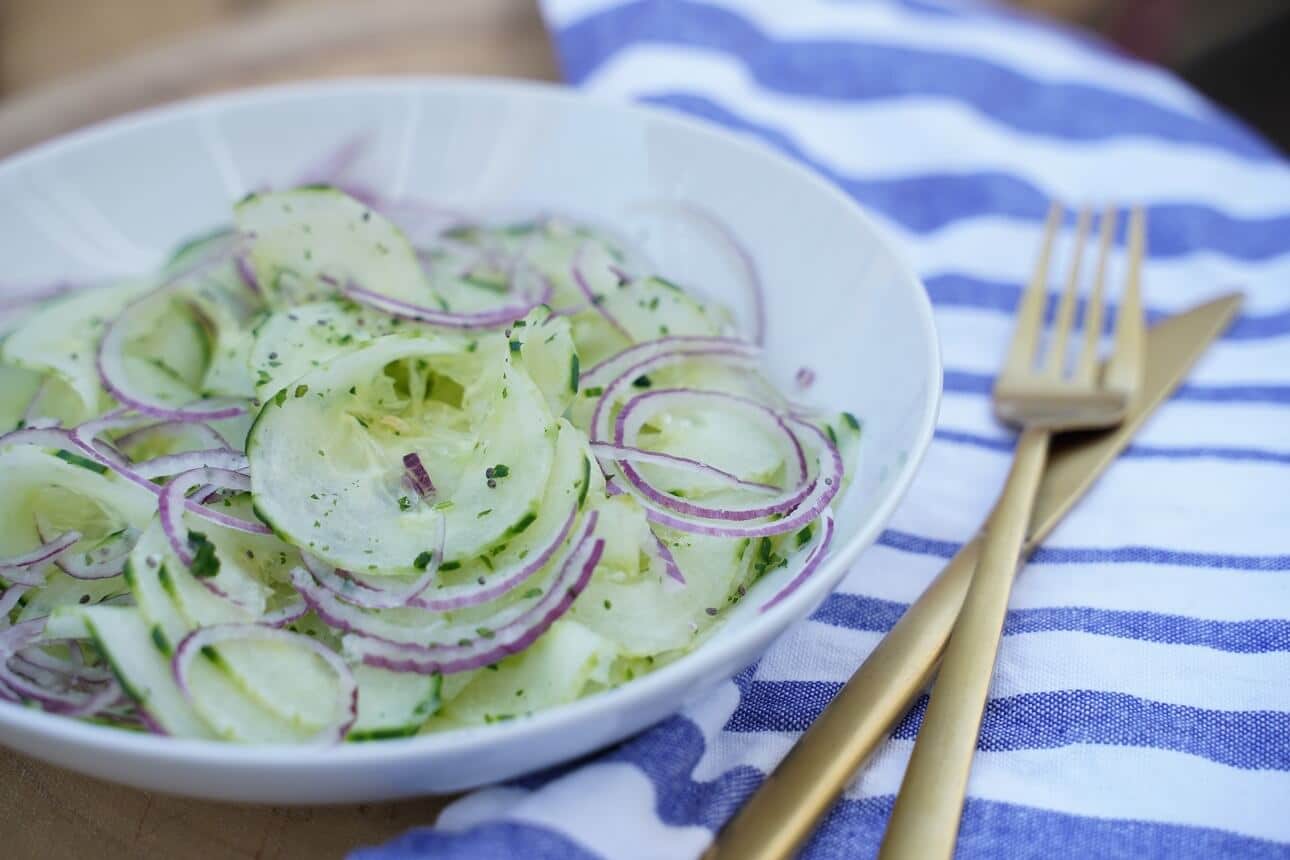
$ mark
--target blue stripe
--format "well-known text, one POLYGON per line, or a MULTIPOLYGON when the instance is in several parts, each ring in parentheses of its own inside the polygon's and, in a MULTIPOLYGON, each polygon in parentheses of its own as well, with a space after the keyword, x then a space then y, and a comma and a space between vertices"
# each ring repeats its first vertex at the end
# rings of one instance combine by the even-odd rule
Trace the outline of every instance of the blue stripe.
MULTIPOLYGON (((1192 383, 1181 385, 1170 399, 1211 403, 1248 403, 1278 405, 1290 404, 1290 385, 1280 384, 1209 384, 1192 383)), ((948 393, 988 395, 993 387, 994 376, 984 373, 946 369, 943 378, 944 390, 948 393)))
MULTIPOLYGON (((1290 570, 1290 555, 1253 555, 1212 553, 1174 550, 1143 546, 1127 546, 1107 548, 1052 547, 1042 546, 1033 554, 1031 561, 1038 564, 1129 564, 1138 563, 1202 568, 1276 572, 1290 570)), ((888 528, 879 537, 878 544, 900 551, 943 558, 952 558, 962 544, 925 537, 888 528)))
MULTIPOLYGON (((985 280, 955 273, 945 273, 924 278, 924 282, 931 300, 939 308, 963 308, 989 310, 1009 315, 1015 312, 1023 288, 1016 284, 985 280)), ((1245 341, 1276 338, 1290 334, 1290 308, 1262 315, 1241 314, 1221 336, 1225 340, 1245 341)), ((1172 316, 1171 312, 1149 307, 1145 312, 1148 323, 1154 323, 1172 316)), ((1051 323, 1055 315, 1058 295, 1050 294, 1046 311, 1047 321, 1051 323)), ((1105 325, 1107 333, 1113 329, 1117 307, 1108 304, 1105 325)), ((1081 298, 1077 304, 1077 310, 1082 315, 1085 301, 1081 298)))
POLYGON ((414 829, 377 847, 358 848, 347 855, 352 860, 421 860, 428 857, 437 860, 510 860, 520 857, 535 860, 597 860, 597 856, 555 830, 535 824, 501 820, 488 822, 460 832, 433 830, 428 827, 414 829))
MULTIPOLYGON (((1224 621, 1153 612, 1114 610, 1075 606, 1008 610, 1003 635, 1055 632, 1081 632, 1118 638, 1174 645, 1200 646, 1233 653, 1265 653, 1290 651, 1290 619, 1278 618, 1232 621, 1224 621)), ((884 633, 891 629, 908 608, 907 604, 858 595, 834 593, 811 616, 813 621, 847 629, 884 633)))
MULTIPOLYGON (((1290 465, 1290 453, 1247 448, 1214 446, 1170 446, 1130 445, 1121 456, 1127 458, 1177 460, 1208 459, 1238 462, 1255 462, 1290 465)), ((1004 438, 942 428, 935 431, 934 438, 940 441, 971 446, 1002 453, 1012 453, 1015 446, 1015 437, 1004 438)))
MULTIPOLYGON (((1243 852, 1242 856, 1285 856, 1286 846, 1214 829, 1181 825, 1083 817, 1016 805, 968 799, 959 840, 967 856, 1037 857, 1047 860, 1054 856, 1141 857, 1161 852, 1163 857, 1203 860, 1243 852)), ((759 770, 743 765, 707 782, 693 778, 707 746, 695 722, 678 715, 609 751, 601 760, 625 763, 639 767, 655 787, 656 815, 670 827, 701 826, 715 831, 765 779, 759 770)), ((893 799, 889 796, 843 801, 834 806, 803 856, 849 858, 872 856, 876 851, 893 799)), ((576 769, 576 765, 566 765, 520 781, 524 787, 535 790, 576 769)), ((734 677, 742 697, 746 697, 754 687, 752 667, 734 677)))
POLYGON ((1212 146, 1259 160, 1279 159, 1275 149, 1224 116, 1193 117, 1137 97, 1083 84, 1033 80, 1018 72, 982 58, 866 40, 844 41, 817 39, 775 40, 735 13, 683 0, 644 1, 617 6, 579 20, 556 34, 565 75, 578 83, 619 51, 641 41, 721 51, 741 58, 753 79, 764 89, 816 99, 856 101, 934 95, 954 99, 1001 123, 1024 132, 1072 140, 1096 141, 1131 135, 1212 146))
MULTIPOLYGON (((1216 829, 1147 821, 1087 817, 1014 804, 970 798, 966 802, 958 835, 956 857, 1005 857, 1009 860, 1050 860, 1060 857, 1142 860, 1146 858, 1168 858, 1172 860, 1210 860, 1221 857, 1240 857, 1249 860, 1283 860, 1290 855, 1290 846, 1216 829)), ((801 855, 816 860, 867 860, 876 856, 894 801, 894 794, 860 799, 844 799, 833 807, 801 855)), ((1170 786, 1160 785, 1160 791, 1170 791, 1170 786)))
MULTIPOLYGON (((1040 223, 1046 215, 1051 197, 1023 180, 1003 173, 955 173, 868 180, 853 179, 810 155, 788 135, 772 127, 748 121, 732 111, 701 96, 679 93, 645 95, 643 102, 669 107, 755 136, 825 176, 858 201, 915 232, 928 233, 963 220, 986 216, 1007 217, 1040 223)), ((1202 250, 1213 251, 1244 260, 1263 260, 1290 252, 1290 215, 1256 219, 1238 219, 1208 207, 1192 204, 1159 204, 1148 207, 1147 248, 1152 259, 1170 258, 1202 250)), ((1120 242, 1125 225, 1120 223, 1120 242)))
MULTIPOLYGON (((1237 768, 1253 770, 1290 770, 1290 711, 1224 711, 1158 702, 1120 693, 1089 690, 1064 690, 995 698, 987 703, 978 748, 987 752, 1058 748, 1078 744, 1162 749, 1194 755, 1237 768)), ((841 683, 818 681, 751 681, 724 729, 733 732, 804 732, 839 691, 841 683)), ((926 695, 892 732, 896 739, 914 740, 926 708, 926 695)))

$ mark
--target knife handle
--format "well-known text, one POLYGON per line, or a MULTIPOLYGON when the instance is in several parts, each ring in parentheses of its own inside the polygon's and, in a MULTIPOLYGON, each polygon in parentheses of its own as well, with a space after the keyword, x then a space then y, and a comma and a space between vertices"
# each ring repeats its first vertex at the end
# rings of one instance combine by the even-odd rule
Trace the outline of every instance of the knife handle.
POLYGON ((981 541, 979 537, 964 545, 933 582, 901 618, 753 796, 720 833, 703 857, 728 860, 780 860, 789 856, 804 841, 874 749, 884 740, 931 678, 942 655, 976 567, 981 541))

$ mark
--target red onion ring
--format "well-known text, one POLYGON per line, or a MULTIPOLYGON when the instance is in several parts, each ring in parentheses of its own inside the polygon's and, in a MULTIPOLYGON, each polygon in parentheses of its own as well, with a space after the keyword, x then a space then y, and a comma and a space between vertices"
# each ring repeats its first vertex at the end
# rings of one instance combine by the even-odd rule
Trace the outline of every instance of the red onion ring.
POLYGON ((225 240, 177 271, 169 273, 161 284, 128 304, 105 328, 96 355, 96 366, 102 387, 123 405, 141 413, 168 420, 199 421, 238 417, 248 411, 245 405, 214 401, 199 401, 200 406, 175 407, 132 391, 123 363, 127 329, 133 315, 153 301, 169 292, 185 279, 221 263, 235 255, 241 237, 231 233, 225 240))
MULTIPOLYGON (((502 327, 526 315, 539 306, 548 302, 554 288, 545 277, 538 274, 542 286, 537 293, 516 304, 475 312, 451 312, 412 303, 386 296, 363 287, 351 280, 340 288, 345 295, 358 302, 399 317, 449 328, 470 329, 482 329, 502 327)), ((338 284, 333 278, 331 283, 338 284)))
POLYGON ((258 623, 277 628, 281 628, 297 620, 307 613, 309 609, 308 604, 301 598, 297 598, 276 610, 265 613, 259 620, 258 623))
POLYGON ((61 556, 70 550, 73 545, 81 539, 81 534, 76 531, 68 531, 28 552, 0 559, 0 576, 18 585, 37 587, 45 585, 44 567, 54 562, 61 556))
MULTIPOLYGON (((187 511, 201 516, 218 525, 252 534, 273 534, 269 528, 260 523, 253 523, 221 513, 210 508, 198 505, 196 511, 184 504, 186 495, 190 490, 205 484, 209 484, 239 492, 249 492, 251 487, 250 477, 242 473, 222 468, 204 467, 185 472, 173 478, 161 493, 159 501, 159 515, 162 528, 175 555, 187 566, 193 565, 194 557, 188 546, 187 536, 182 521, 182 513, 187 511)), ((212 588, 203 577, 202 582, 212 588)))
MULTIPOLYGON (((99 433, 130 426, 146 418, 125 414, 125 410, 115 410, 97 419, 87 422, 71 430, 29 428, 10 432, 0 437, 0 448, 13 444, 27 444, 39 447, 80 451, 122 477, 158 496, 163 493, 163 488, 133 470, 132 465, 118 452, 107 443, 95 438, 99 433)), ((203 505, 206 493, 182 500, 187 511, 228 528, 254 534, 271 534, 266 526, 223 514, 203 505)), ((225 451, 205 452, 207 463, 213 466, 225 466, 246 469, 245 457, 232 449, 225 451)))
POLYGON ((756 492, 777 494, 781 492, 779 488, 769 484, 745 480, 729 472, 694 459, 636 447, 599 442, 592 442, 589 447, 599 459, 621 462, 637 462, 675 469, 694 475, 700 475, 720 480, 734 488, 756 492))
POLYGON ((686 584, 686 580, 677 563, 670 549, 662 539, 651 532, 655 542, 658 555, 663 562, 668 576, 682 585, 686 584))
POLYGON ((812 437, 819 451, 817 473, 809 482, 810 491, 792 512, 778 520, 749 522, 724 519, 700 519, 678 514, 656 503, 633 486, 630 491, 643 508, 649 521, 681 531, 716 537, 767 537, 799 529, 816 519, 839 492, 844 469, 841 455, 825 434, 813 425, 788 416, 781 416, 783 420, 796 429, 798 433, 812 437))
MULTIPOLYGON (((303 567, 292 570, 292 581, 297 590, 321 619, 331 626, 343 631, 401 648, 415 648, 446 647, 465 638, 473 638, 477 629, 473 627, 439 628, 434 632, 440 639, 427 642, 392 638, 393 634, 384 629, 378 633, 376 628, 379 617, 372 616, 340 599, 317 581, 303 567)), ((549 584, 548 592, 562 589, 560 584, 571 559, 584 549, 591 537, 598 521, 598 513, 594 511, 587 516, 579 536, 571 542, 555 565, 559 572, 549 584)), ((543 598, 539 597, 537 601, 519 601, 508 606, 489 619, 496 629, 508 627, 524 616, 543 598)), ((420 636, 419 631, 408 629, 408 636, 420 636)))
POLYGON ((615 442, 621 445, 628 441, 655 412, 638 408, 643 404, 651 404, 656 410, 665 408, 668 401, 679 400, 716 401, 727 406, 731 405, 750 410, 764 422, 781 431, 796 454, 799 468, 799 482, 793 490, 785 492, 775 489, 778 498, 766 503, 749 506, 711 507, 678 498, 657 488, 643 477, 628 460, 619 460, 617 464, 627 483, 641 495, 660 506, 695 517, 732 521, 759 519, 793 510, 809 495, 814 486, 806 480, 807 472, 804 452, 797 437, 780 416, 762 404, 747 398, 721 392, 684 389, 657 389, 636 396, 627 402, 617 416, 614 431, 615 442))
POLYGON ((605 385, 593 409, 589 427, 589 441, 610 441, 608 422, 609 407, 615 402, 620 392, 645 373, 683 361, 704 357, 733 364, 737 366, 750 366, 755 358, 746 352, 724 346, 701 346, 689 347, 658 353, 642 359, 630 365, 605 385))
POLYGON ((260 624, 218 624, 197 629, 187 635, 179 644, 172 658, 172 673, 181 691, 189 701, 193 701, 190 677, 192 660, 206 648, 230 641, 263 640, 291 643, 307 649, 321 658, 337 676, 339 688, 337 698, 341 716, 334 724, 326 726, 308 741, 314 743, 333 743, 341 741, 357 718, 358 698, 358 685, 349 667, 341 657, 311 637, 260 624))
POLYGON ((780 602, 797 589, 818 567, 825 557, 834 535, 835 521, 831 508, 825 508, 820 517, 822 531, 817 543, 807 556, 802 567, 786 585, 769 600, 759 608, 759 612, 765 612, 780 602))
POLYGON ((604 296, 597 296, 591 288, 584 274, 582 265, 589 242, 584 242, 578 248, 571 261, 570 268, 572 279, 579 290, 587 300, 588 305, 593 309, 613 328, 629 341, 634 342, 636 340, 616 317, 603 306, 604 296))
MULTIPOLYGON (((100 545, 90 552, 82 553, 68 551, 59 555, 54 563, 67 575, 77 579, 86 580, 106 579, 119 575, 123 572, 126 560, 139 536, 139 531, 131 527, 125 527, 108 542, 100 545)), ((38 516, 36 526, 36 530, 42 541, 47 541, 46 530, 42 528, 38 516)))
POLYGON ((544 595, 525 612, 506 624, 462 643, 449 644, 399 645, 359 635, 347 637, 346 645, 364 664, 396 671, 448 674, 480 668, 495 663, 507 656, 524 650, 550 628, 569 608, 587 585, 603 553, 604 539, 589 542, 584 536, 544 595))
POLYGON ((152 459, 131 464, 130 468, 135 474, 148 479, 169 476, 205 467, 215 467, 244 472, 250 468, 246 456, 228 447, 215 449, 192 451, 159 456, 152 459))
POLYGON ((664 337, 640 342, 602 360, 583 372, 582 377, 584 383, 599 384, 607 382, 634 364, 661 354, 679 352, 683 350, 708 348, 728 351, 732 354, 751 359, 761 356, 761 348, 742 340, 725 337, 701 335, 671 335, 664 337))
MULTIPOLYGON (((447 612, 486 603, 511 592, 545 567, 556 553, 566 542, 576 522, 578 510, 575 504, 554 537, 536 553, 532 553, 520 562, 493 572, 483 584, 471 583, 437 589, 427 596, 425 588, 409 597, 402 605, 442 612, 447 612)), ((306 557, 306 566, 319 582, 343 601, 366 608, 386 608, 363 603, 365 593, 344 586, 343 579, 359 583, 370 589, 376 586, 373 578, 361 578, 352 572, 340 570, 335 571, 343 582, 338 582, 331 577, 318 576, 320 561, 315 565, 306 557)))
POLYGON ((446 517, 436 517, 436 534, 432 556, 424 571, 409 582, 400 582, 396 584, 381 582, 375 577, 363 577, 351 572, 336 568, 302 551, 302 559, 306 567, 316 580, 346 602, 368 609, 388 609, 407 605, 431 585, 443 560, 446 535, 446 517))

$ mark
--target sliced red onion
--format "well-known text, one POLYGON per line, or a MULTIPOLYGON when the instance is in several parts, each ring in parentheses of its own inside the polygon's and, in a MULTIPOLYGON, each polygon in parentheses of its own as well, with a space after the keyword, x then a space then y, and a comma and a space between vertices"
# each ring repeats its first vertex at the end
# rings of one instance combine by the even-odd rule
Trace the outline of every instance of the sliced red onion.
POLYGON ((843 462, 838 450, 823 432, 813 425, 788 416, 782 416, 796 435, 809 437, 819 452, 816 473, 809 481, 810 492, 791 513, 775 520, 739 521, 717 518, 697 518, 676 513, 658 504, 632 486, 633 495, 645 510, 647 519, 651 522, 681 531, 716 537, 756 538, 775 535, 797 530, 817 518, 839 492, 843 473, 843 462))
MULTIPOLYGON (((139 530, 128 526, 87 552, 68 551, 61 554, 54 562, 64 573, 76 579, 89 580, 104 579, 119 575, 123 572, 126 560, 139 536, 139 530)), ((47 531, 37 516, 36 530, 42 541, 48 541, 47 531)))
POLYGON ((818 567, 826 556, 834 535, 835 523, 831 508, 825 508, 820 519, 822 531, 816 543, 807 556, 802 567, 787 584, 768 601, 760 607, 759 611, 764 612, 780 602, 797 589, 818 567))
POLYGON ((115 446, 128 454, 137 446, 157 441, 173 443, 184 442, 196 442, 209 450, 229 448, 228 441, 211 426, 200 422, 184 422, 171 420, 154 423, 131 431, 122 435, 115 440, 115 446))
MULTIPOLYGON (((35 668, 65 676, 74 680, 92 683, 102 683, 113 680, 114 676, 111 670, 92 666, 87 666, 82 662, 56 657, 39 647, 29 646, 14 655, 13 660, 26 663, 35 668)), ((70 651, 75 645, 77 649, 71 651, 75 654, 80 654, 78 644, 74 640, 67 642, 70 651)))
MULTIPOLYGON (((38 447, 72 451, 77 451, 80 447, 71 432, 55 427, 29 427, 12 431, 0 436, 0 449, 16 445, 30 445, 38 447)), ((91 451, 89 456, 96 457, 96 453, 91 451)))
POLYGON ((635 396, 626 403, 615 420, 614 437, 616 443, 623 444, 636 436, 643 424, 660 411, 666 409, 676 401, 713 406, 720 409, 741 408, 747 411, 764 425, 780 432, 796 456, 800 479, 794 489, 786 491, 775 490, 777 498, 769 502, 746 506, 713 507, 678 498, 656 487, 644 478, 628 460, 617 461, 625 481, 641 495, 658 505, 686 515, 727 521, 740 521, 758 519, 794 510, 814 489, 807 479, 805 455, 798 438, 781 417, 761 403, 736 395, 721 392, 684 389, 657 389, 635 396))
MULTIPOLYGON (((575 503, 558 530, 540 549, 513 564, 493 571, 483 583, 475 582, 430 590, 424 587, 400 604, 433 611, 446 612, 487 603, 513 591, 545 567, 566 542, 577 520, 578 509, 575 503)), ((307 566, 318 582, 345 602, 367 608, 386 608, 366 602, 370 591, 381 586, 376 577, 362 577, 349 571, 335 570, 335 576, 327 576, 323 562, 306 557, 307 566)))
POLYGON ((38 703, 46 711, 72 717, 91 716, 120 699, 122 691, 118 683, 114 680, 87 690, 60 689, 58 684, 43 684, 28 678, 11 667, 8 660, 0 661, 0 679, 6 687, 24 699, 38 703))
POLYGON ((760 347, 735 338, 701 335, 672 335, 640 342, 608 357, 584 371, 582 377, 585 382, 592 384, 600 384, 608 382, 632 365, 661 354, 678 352, 689 349, 724 349, 749 359, 758 358, 761 354, 760 347))
POLYGON ((745 480, 725 470, 694 459, 625 445, 619 445, 603 442, 592 442, 589 447, 599 459, 628 463, 636 462, 674 469, 693 475, 717 479, 733 488, 754 492, 780 494, 780 488, 764 483, 745 480))
POLYGON ((567 611, 586 586, 603 554, 605 540, 581 541, 541 598, 509 623, 453 644, 400 645, 358 635, 347 636, 346 647, 366 665, 398 671, 428 674, 449 674, 485 667, 527 648, 567 611))
POLYGON ((358 685, 349 667, 341 657, 311 637, 261 624, 219 624, 196 629, 181 640, 172 658, 172 674, 185 697, 192 701, 190 674, 193 659, 206 648, 233 641, 260 640, 287 643, 309 650, 321 658, 336 675, 338 683, 337 701, 339 717, 333 724, 326 726, 308 741, 314 743, 333 743, 341 741, 357 718, 358 696, 358 685))
MULTIPOLYGON (((197 401, 197 405, 178 407, 151 399, 145 394, 133 390, 123 363, 127 324, 130 313, 137 307, 137 303, 128 307, 107 326, 99 347, 96 362, 101 385, 120 403, 141 413, 162 419, 188 421, 203 421, 233 418, 244 414, 248 411, 245 405, 224 400, 197 401)), ((151 298, 150 294, 140 301, 151 298)))
POLYGON ((149 460, 131 464, 130 468, 136 474, 149 479, 168 476, 201 468, 208 467, 244 472, 249 469, 249 462, 245 455, 229 448, 225 447, 217 449, 193 451, 158 456, 149 460))
POLYGON ((424 501, 431 499, 436 495, 436 488, 428 472, 425 468, 419 455, 415 453, 408 453, 403 456, 402 460, 405 470, 405 479, 424 501))
POLYGON ((72 546, 82 538, 78 531, 68 531, 28 552, 0 559, 0 577, 15 584, 36 587, 43 586, 45 582, 44 568, 69 551, 72 546))
POLYGON ((211 508, 198 505, 195 509, 184 505, 186 494, 191 490, 206 483, 240 492, 248 492, 251 486, 250 478, 242 473, 225 469, 206 467, 185 472, 173 478, 161 493, 159 501, 159 516, 162 527, 175 554, 185 565, 191 565, 195 557, 188 546, 187 533, 182 520, 182 514, 186 511, 199 515, 220 526, 254 534, 272 534, 271 530, 266 526, 221 513, 211 508))
POLYGON ((424 571, 413 579, 401 578, 395 582, 385 581, 391 578, 362 577, 349 571, 338 569, 303 552, 302 557, 309 571, 319 583, 347 602, 368 609, 386 609, 405 606, 427 589, 434 580, 443 558, 446 533, 446 517, 439 516, 435 523, 436 533, 433 543, 434 549, 424 571))
POLYGON ((686 584, 686 580, 677 563, 670 549, 662 539, 656 535, 652 535, 654 539, 659 557, 663 562, 668 576, 681 584, 686 584))
POLYGON ((125 307, 105 328, 96 356, 96 365, 101 384, 122 405, 144 414, 168 420, 195 421, 217 420, 237 417, 247 412, 247 405, 224 400, 204 400, 182 407, 157 401, 144 393, 133 390, 124 365, 125 345, 134 316, 147 308, 149 304, 169 292, 185 278, 228 258, 235 248, 235 237, 222 246, 218 253, 204 256, 179 272, 172 273, 161 286, 148 292, 125 307))
POLYGON ((719 345, 702 345, 686 346, 660 351, 653 351, 624 368, 614 367, 618 374, 602 386, 603 390, 593 409, 589 430, 590 441, 610 441, 609 422, 610 407, 617 399, 621 392, 643 374, 674 364, 698 358, 707 358, 739 366, 750 367, 754 366, 758 353, 750 351, 748 346, 735 341, 719 345))
POLYGON ((297 598, 275 610, 266 613, 259 618, 259 623, 276 628, 282 628, 297 620, 307 613, 309 608, 307 603, 301 598, 297 598))
MULTIPOLYGON (((340 630, 394 645, 413 648, 446 646, 476 636, 478 628, 473 624, 450 626, 434 626, 431 631, 394 625, 380 615, 356 607, 340 599, 330 590, 319 583, 304 568, 295 568, 291 573, 293 585, 314 611, 324 622, 340 630)), ((563 571, 571 558, 584 549, 591 537, 598 521, 598 513, 593 511, 587 517, 577 538, 571 541, 553 567, 558 571, 563 571)), ((537 601, 527 595, 522 599, 510 604, 489 619, 494 629, 505 628, 527 613, 537 601)), ((557 573, 547 585, 556 590, 561 573, 557 573)))
POLYGON ((803 366, 796 371, 794 378, 796 383, 799 388, 805 390, 812 386, 816 377, 815 372, 810 368, 803 366))
POLYGON ((451 312, 412 303, 386 296, 363 287, 350 280, 341 289, 344 294, 355 301, 399 317, 450 328, 469 329, 482 329, 502 327, 525 316, 535 308, 548 302, 554 289, 547 279, 539 274, 541 289, 518 303, 476 312, 451 312))
POLYGON ((721 218, 705 207, 693 202, 667 200, 637 205, 658 209, 669 210, 680 214, 708 229, 729 252, 744 275, 753 310, 753 341, 758 344, 764 343, 766 324, 765 289, 755 262, 750 252, 733 231, 721 218))
POLYGON ((592 308, 613 328, 629 341, 636 341, 626 328, 604 305, 604 295, 597 296, 591 288, 585 276, 583 269, 583 263, 589 242, 584 242, 576 251, 571 262, 571 275, 574 283, 587 300, 588 305, 592 308))
POLYGON ((240 280, 249 290, 258 296, 263 294, 258 278, 245 254, 239 254, 235 256, 235 267, 240 280))
MULTIPOLYGON (((140 487, 160 497, 165 489, 134 470, 134 465, 112 446, 96 437, 101 433, 133 426, 146 417, 127 414, 125 410, 116 410, 97 419, 80 425, 69 432, 53 430, 33 431, 19 441, 44 447, 68 447, 69 440, 75 448, 140 487)), ((262 524, 227 515, 204 505, 216 489, 236 489, 219 482, 208 482, 216 485, 202 490, 183 500, 184 507, 189 512, 228 528, 254 534, 270 534, 271 530, 262 524)), ((204 452, 207 461, 218 467, 221 463, 235 471, 250 468, 244 456, 230 449, 226 451, 204 452)), ((0 448, 11 438, 30 431, 16 431, 0 438, 0 448)))

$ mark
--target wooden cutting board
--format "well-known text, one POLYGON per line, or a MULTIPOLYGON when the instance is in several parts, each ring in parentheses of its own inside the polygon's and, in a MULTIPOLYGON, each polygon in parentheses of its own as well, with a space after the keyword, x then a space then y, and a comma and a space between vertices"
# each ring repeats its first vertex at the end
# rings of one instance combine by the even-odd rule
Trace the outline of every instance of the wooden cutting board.
MULTIPOLYGON (((207 92, 292 79, 369 74, 484 74, 554 79, 555 64, 534 3, 529 0, 366 0, 359 2, 295 5, 236 17, 183 40, 56 84, 36 88, 0 103, 0 157, 66 131, 131 110, 207 92)), ((141 858, 211 860, 299 858, 311 860, 340 857, 355 847, 383 842, 413 827, 431 824, 448 798, 425 798, 405 802, 328 807, 267 807, 207 802, 135 791, 64 771, 0 748, 0 856, 16 858, 141 858)))

